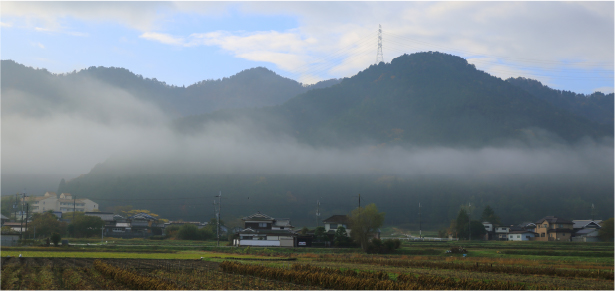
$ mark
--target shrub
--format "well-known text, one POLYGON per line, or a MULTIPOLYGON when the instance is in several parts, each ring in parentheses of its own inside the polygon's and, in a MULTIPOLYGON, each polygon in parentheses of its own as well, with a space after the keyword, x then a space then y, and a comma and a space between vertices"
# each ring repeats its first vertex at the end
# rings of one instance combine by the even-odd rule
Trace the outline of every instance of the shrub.
POLYGON ((58 245, 61 240, 61 235, 59 233, 55 232, 53 234, 52 232, 50 239, 52 243, 56 246, 58 246, 58 245))
POLYGON ((377 238, 373 238, 369 243, 367 249, 367 253, 391 253, 393 252, 401 246, 401 241, 397 239, 388 239, 384 240, 384 241, 377 238))
POLYGON ((467 253, 467 250, 460 246, 455 246, 457 247, 453 247, 448 251, 446 252, 448 253, 454 253, 456 254, 467 253))
POLYGON ((177 238, 181 239, 182 240, 197 240, 201 239, 198 227, 192 224, 185 224, 180 227, 178 232, 177 233, 177 238))

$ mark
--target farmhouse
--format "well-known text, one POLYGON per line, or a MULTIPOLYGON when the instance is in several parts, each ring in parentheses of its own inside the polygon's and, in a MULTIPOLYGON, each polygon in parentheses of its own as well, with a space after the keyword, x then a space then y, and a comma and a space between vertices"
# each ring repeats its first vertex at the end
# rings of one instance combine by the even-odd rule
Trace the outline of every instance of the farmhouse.
POLYGON ((291 230, 295 227, 291 226, 290 219, 276 219, 267 215, 257 212, 257 213, 242 219, 244 222, 244 230, 238 232, 239 238, 234 240, 234 246, 253 246, 276 247, 295 247, 297 234, 291 230))
POLYGON ((336 231, 339 226, 341 226, 345 228, 348 235, 350 235, 351 231, 350 227, 349 222, 348 216, 344 215, 332 215, 332 216, 324 220, 323 221, 325 229, 325 230, 328 234, 335 234, 336 231))

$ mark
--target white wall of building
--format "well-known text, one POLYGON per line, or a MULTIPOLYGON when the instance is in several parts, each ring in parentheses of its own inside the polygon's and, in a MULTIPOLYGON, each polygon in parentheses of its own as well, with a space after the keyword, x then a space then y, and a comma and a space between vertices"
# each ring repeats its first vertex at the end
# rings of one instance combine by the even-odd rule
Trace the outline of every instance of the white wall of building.
POLYGON ((280 246, 280 241, 278 240, 239 240, 239 246, 254 246, 269 247, 267 246, 275 247, 280 246))
POLYGON ((529 241, 530 236, 531 237, 534 237, 534 234, 530 233, 515 233, 511 234, 508 234, 507 236, 509 241, 529 241))

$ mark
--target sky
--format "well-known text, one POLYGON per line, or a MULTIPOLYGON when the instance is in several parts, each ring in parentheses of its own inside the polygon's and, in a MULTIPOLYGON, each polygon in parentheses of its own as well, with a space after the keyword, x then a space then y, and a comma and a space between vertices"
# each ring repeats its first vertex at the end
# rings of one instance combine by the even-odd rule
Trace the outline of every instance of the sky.
POLYGON ((326 79, 349 77, 377 62, 378 30, 382 26, 382 49, 385 63, 400 55, 424 51, 441 51, 466 58, 478 68, 503 79, 518 76, 536 79, 553 88, 587 94, 597 91, 613 93, 614 25, 614 2, 323 2, 21 2, 1 1, 1 36, 0 57, 37 68, 45 68, 54 73, 65 73, 93 66, 122 67, 148 78, 154 78, 172 85, 187 86, 202 80, 229 77, 243 70, 259 66, 266 67, 278 74, 307 84, 326 79))

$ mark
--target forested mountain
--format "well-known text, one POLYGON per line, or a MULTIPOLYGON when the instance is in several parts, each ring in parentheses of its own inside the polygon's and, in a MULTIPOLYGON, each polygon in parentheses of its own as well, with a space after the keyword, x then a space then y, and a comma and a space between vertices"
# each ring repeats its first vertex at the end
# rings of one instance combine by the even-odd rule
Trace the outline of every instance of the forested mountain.
MULTIPOLYGON (((374 202, 386 215, 385 224, 415 227, 418 223, 417 204, 423 205, 423 227, 432 229, 448 225, 462 206, 470 202, 475 207, 472 217, 478 217, 484 206, 490 205, 506 224, 535 220, 550 214, 570 219, 589 219, 591 203, 598 206, 598 218, 613 217, 613 122, 603 122, 609 117, 592 118, 586 113, 613 111, 613 94, 593 97, 589 111, 580 108, 589 103, 556 100, 551 89, 535 88, 518 80, 505 81, 478 70, 464 59, 441 53, 428 52, 401 56, 390 63, 374 65, 349 78, 322 84, 324 88, 305 88, 293 98, 297 85, 262 68, 247 70, 229 78, 203 82, 184 88, 168 86, 155 80, 142 79, 125 70, 112 68, 95 68, 60 76, 52 75, 45 71, 20 68, 33 77, 8 79, 11 87, 41 92, 77 76, 100 80, 127 91, 133 90, 148 100, 172 100, 170 106, 185 115, 191 112, 187 104, 200 108, 226 108, 215 112, 176 119, 171 135, 162 130, 143 146, 112 157, 94 167, 90 173, 68 181, 56 190, 92 199, 100 204, 102 210, 112 210, 115 205, 131 205, 138 209, 149 209, 165 218, 206 221, 213 217, 212 196, 223 190, 223 219, 232 220, 259 211, 275 217, 288 217, 297 226, 316 224, 316 199, 321 201, 322 218, 335 214, 345 214, 357 206, 355 197, 360 193, 364 203, 374 202), (282 104, 265 107, 261 102, 282 104), (268 90, 283 92, 269 95, 268 90), (27 89, 32 82, 37 85, 27 89)), ((5 64, 3 60, 2 80, 3 113, 5 109, 5 64)), ((62 98, 59 93, 48 98, 62 98)))
POLYGON ((545 101, 554 106, 565 110, 576 115, 584 117, 592 121, 603 124, 613 124, 614 120, 614 93, 604 94, 601 92, 595 92, 589 95, 575 93, 570 91, 565 91, 553 89, 536 80, 520 77, 516 78, 510 78, 505 80, 525 90, 535 96, 545 101))
POLYGON ((261 67, 245 70, 231 77, 215 80, 205 80, 187 87, 172 86, 156 79, 143 78, 123 68, 107 67, 90 67, 86 69, 65 74, 53 74, 44 69, 34 69, 17 63, 11 60, 2 60, 2 94, 14 91, 27 93, 53 106, 70 106, 63 95, 67 92, 79 91, 82 95, 103 90, 100 86, 92 85, 93 80, 127 92, 140 99, 154 103, 163 110, 176 116, 183 116, 206 113, 225 108, 247 108, 277 105, 297 95, 312 89, 325 87, 340 82, 335 79, 327 80, 311 85, 305 86, 300 83, 290 79, 282 77, 267 69, 261 67))
MULTIPOLYGON (((582 115, 583 109, 571 110, 582 104, 571 104, 565 108, 533 95, 520 87, 478 70, 463 58, 436 52, 427 52, 401 56, 386 64, 373 65, 350 78, 344 78, 340 84, 319 90, 313 90, 300 95, 279 106, 257 110, 236 112, 228 111, 181 120, 177 123, 184 130, 212 120, 227 120, 250 117, 260 122, 273 120, 268 126, 278 128, 280 124, 284 124, 286 131, 308 144, 341 146, 367 142, 375 144, 470 146, 481 146, 513 139, 521 139, 535 135, 535 129, 545 130, 568 142, 574 141, 586 136, 591 137, 613 136, 613 123, 599 124, 582 115)), ((605 101, 593 107, 605 111, 612 110, 612 94, 602 99, 610 99, 611 106, 605 101)))

